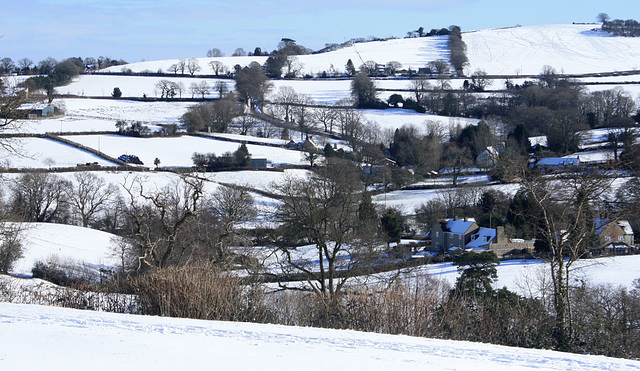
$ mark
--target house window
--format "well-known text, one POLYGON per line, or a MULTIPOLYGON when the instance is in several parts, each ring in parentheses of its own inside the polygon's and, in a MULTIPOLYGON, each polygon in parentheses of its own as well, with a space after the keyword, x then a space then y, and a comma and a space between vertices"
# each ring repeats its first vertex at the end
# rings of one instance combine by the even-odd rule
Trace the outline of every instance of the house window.
POLYGON ((439 233, 437 230, 435 233, 435 237, 438 238, 439 237, 439 233))
POLYGON ((612 239, 611 236, 605 236, 605 241, 607 242, 611 242, 612 239))
POLYGON ((618 236, 618 241, 624 241, 624 236, 622 235, 620 236, 618 236))

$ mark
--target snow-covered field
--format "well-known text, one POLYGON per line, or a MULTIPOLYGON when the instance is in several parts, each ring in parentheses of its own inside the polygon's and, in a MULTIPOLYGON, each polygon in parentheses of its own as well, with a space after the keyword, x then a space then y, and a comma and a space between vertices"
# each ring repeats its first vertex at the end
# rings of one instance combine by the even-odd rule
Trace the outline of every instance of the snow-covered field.
POLYGON ((7 370, 112 370, 116 368, 147 370, 203 369, 238 370, 423 370, 633 370, 640 369, 639 361, 558 352, 546 350, 525 349, 469 342, 441 340, 350 331, 245 323, 194 320, 96 312, 32 305, 0 303, 0 368, 7 370))
MULTIPOLYGON (((130 154, 138 156, 146 166, 152 166, 155 158, 160 159, 162 166, 171 166, 186 167, 193 166, 192 156, 195 152, 207 154, 214 153, 219 156, 227 152, 233 152, 238 149, 240 143, 218 140, 211 138, 189 136, 144 138, 126 137, 118 135, 72 135, 65 138, 88 147, 97 149, 113 157, 117 157, 123 154, 130 154)), ((300 151, 287 150, 282 148, 248 144, 247 146, 252 158, 266 158, 271 164, 293 164, 298 165, 306 163, 300 151)))
MULTIPOLYGON (((472 197, 479 197, 481 193, 487 190, 497 190, 513 196, 520 187, 516 184, 503 184, 499 185, 491 185, 471 188, 443 189, 407 190, 389 192, 375 195, 372 199, 377 204, 392 208, 397 208, 409 214, 413 214, 413 211, 419 206, 432 200, 442 200, 448 193, 463 192, 472 192, 472 197)), ((481 179, 477 177, 470 177, 459 180, 462 185, 467 179, 474 182, 481 179)), ((429 180, 422 183, 428 185, 429 180)))
POLYGON ((52 260, 68 265, 81 265, 86 264, 86 268, 98 269, 102 266, 112 267, 117 266, 117 259, 115 253, 115 247, 119 238, 112 234, 92 229, 68 225, 45 223, 21 223, 23 230, 23 236, 24 256, 15 263, 12 273, 23 276, 31 276, 31 270, 36 262, 52 260))
POLYGON ((603 32, 591 30, 600 27, 595 24, 573 25, 545 25, 486 30, 464 33, 463 38, 467 46, 469 65, 466 70, 472 72, 480 68, 490 74, 524 75, 538 75, 544 65, 552 66, 559 73, 568 73, 572 74, 598 72, 634 70, 640 69, 640 38, 617 37, 603 32))
POLYGON ((138 121, 155 124, 179 124, 179 119, 193 103, 181 102, 140 102, 123 100, 89 99, 75 98, 75 99, 63 99, 66 115, 75 118, 88 118, 95 119, 112 120, 112 126, 109 130, 115 130, 115 124, 117 120, 138 121))
POLYGON ((73 132, 88 132, 111 131, 116 131, 115 122, 117 121, 106 118, 84 118, 77 114, 72 116, 63 116, 58 118, 34 120, 26 120, 22 121, 20 126, 14 130, 6 131, 10 133, 30 133, 35 134, 73 132))
POLYGON ((281 172, 267 171, 244 171, 207 173, 206 175, 207 179, 224 184, 232 184, 240 186, 247 186, 251 188, 263 191, 272 192, 273 190, 273 185, 281 183, 288 178, 303 178, 309 175, 309 170, 290 170, 292 169, 281 172))
POLYGON ((114 166, 116 164, 106 160, 91 153, 56 141, 44 138, 15 138, 12 144, 19 153, 19 155, 7 152, 6 148, 0 147, 0 159, 4 159, 2 166, 18 168, 39 168, 62 167, 73 167, 78 164, 91 163, 97 162, 100 166, 114 166))
MULTIPOLYGON (((193 83, 200 84, 205 81, 210 85, 211 89, 210 93, 204 98, 217 98, 218 95, 213 88, 214 81, 221 81, 227 84, 229 89, 233 89, 234 85, 232 80, 218 80, 199 78, 171 77, 172 76, 154 77, 128 76, 83 75, 76 78, 68 85, 56 88, 56 92, 60 94, 68 94, 91 97, 110 97, 115 87, 119 87, 124 97, 142 97, 144 93, 148 98, 161 96, 160 92, 156 88, 156 84, 161 80, 168 80, 180 84, 184 87, 181 97, 193 97, 190 87, 193 83)), ((199 98, 202 96, 196 93, 195 97, 199 98)))
POLYGON ((427 133, 427 125, 436 124, 443 128, 446 128, 445 132, 448 132, 448 128, 458 126, 462 128, 469 125, 477 124, 480 120, 467 118, 442 116, 431 114, 422 114, 411 110, 397 109, 389 109, 385 110, 363 110, 363 115, 368 121, 376 123, 381 130, 394 130, 403 126, 407 125, 416 127, 420 132, 427 133))

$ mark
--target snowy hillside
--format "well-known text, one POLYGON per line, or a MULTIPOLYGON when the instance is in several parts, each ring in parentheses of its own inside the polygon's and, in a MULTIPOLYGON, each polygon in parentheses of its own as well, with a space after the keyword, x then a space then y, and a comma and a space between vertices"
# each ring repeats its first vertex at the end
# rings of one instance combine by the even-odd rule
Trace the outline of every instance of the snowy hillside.
POLYGON ((86 263, 89 267, 110 266, 117 266, 117 260, 113 252, 114 241, 120 237, 108 233, 92 229, 69 225, 46 223, 21 223, 24 237, 22 241, 24 248, 24 256, 15 263, 12 274, 31 276, 31 270, 37 261, 45 261, 51 259, 72 265, 86 263))
POLYGON ((206 369, 225 370, 404 370, 592 370, 640 370, 640 362, 599 356, 580 355, 544 350, 525 349, 468 342, 440 340, 348 331, 230 322, 207 321, 117 314, 38 306, 0 303, 0 350, 0 368, 4 370, 111 370, 119 368, 146 370, 206 369))
MULTIPOLYGON (((310 55, 302 55, 297 57, 302 66, 301 74, 319 74, 324 71, 329 72, 332 68, 339 73, 344 73, 346 62, 351 59, 356 68, 367 61, 371 60, 383 64, 392 61, 399 61, 406 68, 416 69, 424 66, 430 61, 448 58, 447 36, 424 37, 426 38, 400 39, 353 44, 349 47, 326 53, 310 55)), ((208 63, 215 60, 221 62, 231 71, 235 65, 245 66, 254 61, 262 65, 268 57, 248 57, 197 58, 201 69, 197 74, 204 74, 209 75, 214 74, 208 63)), ((155 72, 161 70, 168 74, 170 66, 179 60, 164 60, 141 62, 107 68, 105 71, 120 72, 124 69, 130 69, 134 72, 141 72, 146 71, 155 72)))
POLYGON ((490 74, 504 74, 511 75, 524 74, 535 75, 540 73, 544 65, 550 65, 559 73, 577 74, 582 73, 633 70, 640 68, 640 38, 626 37, 616 37, 606 33, 592 30, 601 26, 594 24, 587 25, 547 25, 488 30, 464 33, 463 38, 467 46, 469 65, 466 71, 472 72, 480 68, 490 74))
MULTIPOLYGON (((538 75, 544 65, 552 66, 559 72, 568 74, 633 70, 640 68, 640 38, 618 37, 598 31, 591 30, 600 28, 598 24, 573 24, 569 25, 545 25, 483 30, 463 33, 463 40, 466 44, 469 66, 464 70, 467 75, 480 68, 491 74, 524 75, 538 75)), ((383 64, 392 61, 398 61, 406 68, 416 69, 424 66, 430 61, 441 59, 448 60, 448 48, 446 36, 402 39, 354 44, 350 47, 327 53, 298 56, 304 74, 317 74, 330 69, 332 65, 336 71, 343 72, 347 60, 351 59, 356 67, 370 60, 383 64)), ((267 57, 225 57, 223 58, 198 58, 202 70, 198 74, 212 74, 208 64, 211 60, 218 60, 231 69, 236 64, 244 66, 253 61, 263 64, 267 57)), ((168 73, 168 67, 178 60, 164 60, 133 63, 123 66, 110 67, 106 71, 119 72, 125 68, 137 72, 162 70, 168 73)))

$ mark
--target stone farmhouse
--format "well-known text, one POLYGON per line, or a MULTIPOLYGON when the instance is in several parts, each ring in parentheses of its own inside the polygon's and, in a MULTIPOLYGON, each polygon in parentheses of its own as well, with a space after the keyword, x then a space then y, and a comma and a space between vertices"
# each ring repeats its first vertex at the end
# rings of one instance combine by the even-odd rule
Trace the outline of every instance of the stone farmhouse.
POLYGON ((464 219, 441 219, 436 222, 429 232, 431 239, 431 244, 429 247, 430 252, 444 254, 459 249, 471 251, 494 251, 499 257, 509 253, 514 250, 533 250, 533 241, 513 240, 506 238, 503 227, 499 227, 495 229, 491 228, 479 227, 473 218, 466 218, 464 219))

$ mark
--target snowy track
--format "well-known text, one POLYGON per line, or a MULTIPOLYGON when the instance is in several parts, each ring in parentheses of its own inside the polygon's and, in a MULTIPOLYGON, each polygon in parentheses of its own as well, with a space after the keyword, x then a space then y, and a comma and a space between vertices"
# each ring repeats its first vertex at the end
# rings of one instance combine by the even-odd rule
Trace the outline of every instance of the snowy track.
POLYGON ((41 306, 0 303, 0 370, 111 370, 123 365, 127 369, 158 370, 188 369, 229 370, 426 370, 639 370, 640 362, 596 356, 588 356, 541 350, 522 349, 483 344, 356 332, 242 323, 177 319, 92 312, 41 306))

